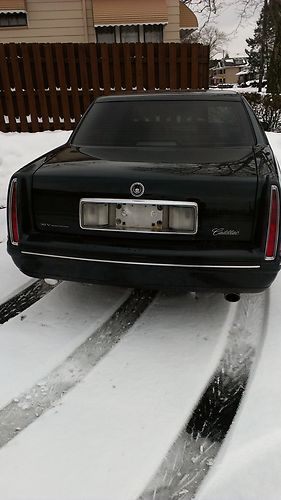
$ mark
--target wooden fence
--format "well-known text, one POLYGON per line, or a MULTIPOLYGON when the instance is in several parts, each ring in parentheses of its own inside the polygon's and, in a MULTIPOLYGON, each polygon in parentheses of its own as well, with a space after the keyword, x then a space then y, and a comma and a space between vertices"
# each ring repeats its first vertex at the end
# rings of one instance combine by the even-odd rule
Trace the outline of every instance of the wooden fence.
POLYGON ((88 106, 98 95, 147 90, 183 89, 195 89, 208 88, 209 47, 198 44, 150 44, 83 44, 61 43, 39 44, 11 43, 9 44, 0 44, 0 130, 4 132, 16 131, 20 132, 29 131, 33 132, 60 129, 69 130, 73 129, 88 106))

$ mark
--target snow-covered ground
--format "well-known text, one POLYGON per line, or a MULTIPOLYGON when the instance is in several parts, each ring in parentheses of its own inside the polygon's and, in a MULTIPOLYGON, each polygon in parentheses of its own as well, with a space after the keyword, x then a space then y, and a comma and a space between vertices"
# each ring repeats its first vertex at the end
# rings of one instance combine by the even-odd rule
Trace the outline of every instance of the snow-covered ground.
POLYGON ((10 258, 7 258, 6 247, 6 210, 1 207, 6 207, 7 199, 7 191, 10 178, 13 173, 26 164, 50 150, 66 142, 71 132, 57 131, 56 132, 30 133, 4 133, 0 132, 0 273, 1 278, 0 293, 0 304, 9 299, 34 281, 21 273, 13 264, 10 258))
POLYGON ((281 409, 280 386, 281 368, 280 364, 281 346, 281 311, 280 307, 281 283, 280 278, 271 286, 268 315, 264 330, 264 343, 261 344, 256 363, 240 408, 237 414, 232 427, 221 449, 211 473, 196 498, 200 500, 279 500, 281 496, 281 479, 280 475, 281 453, 281 409))
MULTIPOLYGON (((62 283, 25 311, 0 327, 0 498, 6 500, 136 500, 150 483, 194 409, 217 368, 229 342, 240 338, 240 346, 251 338, 256 327, 262 337, 242 402, 225 440, 197 495, 197 500, 277 500, 281 497, 280 454, 281 432, 281 403, 279 381, 281 377, 281 311, 280 307, 281 281, 279 277, 263 300, 253 297, 251 309, 246 298, 235 304, 228 304, 218 293, 197 297, 190 294, 159 294, 132 326, 128 320, 126 335, 117 325, 114 340, 110 332, 102 330, 103 325, 130 296, 131 290, 69 283, 62 283), (88 372, 83 371, 83 366, 91 358, 88 372), (263 308, 262 313, 254 308, 258 306, 263 308), (105 350, 104 342, 110 342, 105 350)), ((12 173, 32 159, 68 140, 69 132, 46 132, 35 134, 0 134, 0 205, 5 206, 8 181, 12 173)), ((0 304, 31 282, 17 270, 5 250, 6 230, 4 207, 0 212, 0 304)), ((281 165, 281 134, 268 133, 269 140, 281 165)), ((144 498, 171 500, 168 485, 161 495, 154 491, 144 498)), ((178 491, 175 500, 190 499, 187 487, 178 491)), ((175 463, 170 463, 170 471, 175 470, 175 463)))
POLYGON ((36 158, 42 155, 48 151, 66 142, 70 136, 70 132, 61 131, 47 132, 49 131, 41 133, 0 133, 0 206, 6 204, 7 186, 12 173, 36 158))

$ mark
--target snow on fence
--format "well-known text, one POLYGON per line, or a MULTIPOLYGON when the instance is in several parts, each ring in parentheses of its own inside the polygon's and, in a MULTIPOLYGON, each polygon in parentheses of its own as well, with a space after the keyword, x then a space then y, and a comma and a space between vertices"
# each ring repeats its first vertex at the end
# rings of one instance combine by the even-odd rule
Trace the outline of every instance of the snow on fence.
POLYGON ((149 91, 170 89, 177 90, 208 88, 209 47, 198 44, 163 43, 107 44, 50 43, 46 44, 24 43, 0 44, 0 131, 7 132, 16 131, 20 132, 29 131, 33 132, 58 129, 69 130, 73 129, 91 101, 100 95, 108 95, 115 92, 149 91))

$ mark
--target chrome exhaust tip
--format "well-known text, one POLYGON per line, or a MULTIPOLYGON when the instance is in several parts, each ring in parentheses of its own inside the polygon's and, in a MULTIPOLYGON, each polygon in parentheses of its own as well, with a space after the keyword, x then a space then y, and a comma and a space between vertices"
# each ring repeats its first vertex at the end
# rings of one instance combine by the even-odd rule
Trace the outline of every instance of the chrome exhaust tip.
POLYGON ((240 299, 240 294, 236 293, 226 293, 228 294, 224 294, 224 298, 229 302, 238 302, 240 299))

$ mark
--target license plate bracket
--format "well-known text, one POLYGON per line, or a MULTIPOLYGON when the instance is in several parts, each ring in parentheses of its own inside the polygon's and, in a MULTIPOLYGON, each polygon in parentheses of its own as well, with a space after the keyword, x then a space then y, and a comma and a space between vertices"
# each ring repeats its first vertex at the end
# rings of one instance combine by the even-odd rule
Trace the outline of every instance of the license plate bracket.
POLYGON ((163 222, 163 206, 154 204, 148 204, 120 203, 116 205, 115 222, 116 228, 125 230, 128 229, 144 230, 153 231, 162 230, 163 222))

